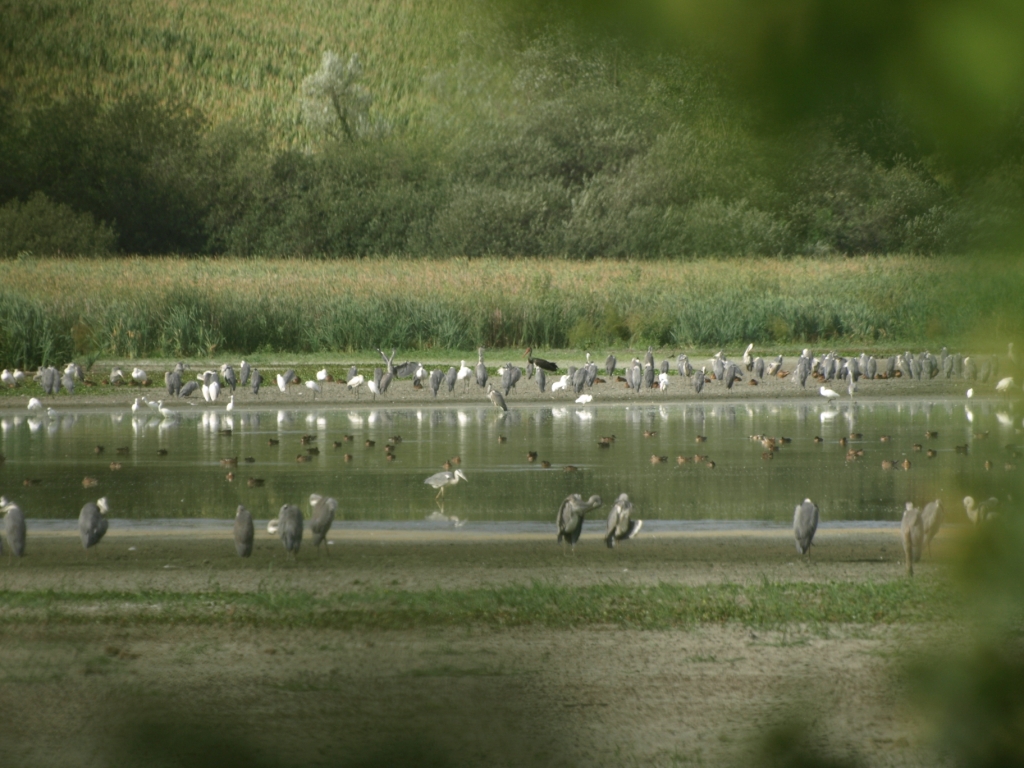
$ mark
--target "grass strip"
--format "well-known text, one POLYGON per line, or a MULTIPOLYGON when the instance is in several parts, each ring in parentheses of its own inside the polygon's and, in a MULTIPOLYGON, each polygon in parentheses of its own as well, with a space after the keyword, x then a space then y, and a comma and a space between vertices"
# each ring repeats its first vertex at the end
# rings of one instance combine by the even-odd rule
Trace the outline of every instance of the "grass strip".
POLYGON ((763 583, 758 585, 650 586, 597 585, 576 587, 541 584, 472 590, 393 591, 382 590, 316 595, 303 591, 241 592, 142 592, 0 591, 0 626, 49 624, 76 625, 99 623, 113 625, 228 625, 295 628, 398 630, 459 626, 572 628, 605 625, 637 629, 685 628, 703 624, 735 623, 764 628, 783 625, 874 624, 916 623, 953 620, 960 614, 953 589, 941 582, 899 580, 877 583, 763 583))

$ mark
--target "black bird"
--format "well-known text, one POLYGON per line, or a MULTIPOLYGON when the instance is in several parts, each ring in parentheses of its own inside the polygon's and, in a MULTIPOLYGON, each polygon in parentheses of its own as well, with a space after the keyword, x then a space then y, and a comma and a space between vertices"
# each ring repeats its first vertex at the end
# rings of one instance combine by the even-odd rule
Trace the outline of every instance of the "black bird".
POLYGON ((553 362, 538 358, 534 358, 532 355, 532 347, 528 347, 526 351, 526 355, 528 362, 533 364, 538 367, 551 372, 556 372, 558 368, 557 364, 553 362))

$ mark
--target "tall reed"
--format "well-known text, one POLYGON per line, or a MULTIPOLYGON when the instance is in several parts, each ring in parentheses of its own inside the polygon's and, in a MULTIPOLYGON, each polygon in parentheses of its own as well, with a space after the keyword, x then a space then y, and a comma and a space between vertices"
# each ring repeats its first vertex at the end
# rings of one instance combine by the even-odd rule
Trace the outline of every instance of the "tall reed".
POLYGON ((887 345, 964 338, 983 325, 990 335, 1015 336, 1024 331, 1024 316, 1016 307, 1024 285, 1024 263, 886 256, 855 259, 708 259, 685 262, 660 262, 464 259, 429 261, 386 259, 356 261, 135 259, 23 259, 0 264, 0 364, 29 366, 88 352, 127 358, 143 356, 209 356, 219 352, 338 352, 392 346, 408 349, 471 349, 477 346, 587 347, 620 344, 711 347, 738 342, 800 343, 827 340, 887 345))

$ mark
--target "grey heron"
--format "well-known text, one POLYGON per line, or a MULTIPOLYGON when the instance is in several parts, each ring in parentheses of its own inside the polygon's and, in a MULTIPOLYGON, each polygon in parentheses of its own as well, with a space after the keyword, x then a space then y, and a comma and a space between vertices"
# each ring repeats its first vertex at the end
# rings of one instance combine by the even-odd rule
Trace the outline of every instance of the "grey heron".
POLYGON ((725 382, 727 389, 731 390, 734 382, 740 380, 739 369, 734 363, 729 362, 725 369, 725 382))
POLYGON ((242 505, 238 505, 233 530, 233 534, 234 542, 237 554, 241 557, 249 557, 252 553, 254 537, 254 528, 251 513, 242 505))
POLYGON ((182 386, 177 395, 182 398, 188 397, 194 393, 200 386, 197 381, 189 381, 182 386))
POLYGON ((0 497, 0 513, 4 513, 4 526, 7 543, 13 555, 19 558, 23 556, 25 551, 26 531, 26 526, 24 513, 18 505, 6 497, 0 497))
POLYGON ((706 375, 706 367, 702 367, 701 370, 695 372, 694 383, 695 390, 698 395, 701 393, 704 386, 706 375))
POLYGON ((430 374, 428 379, 430 388, 434 397, 436 398, 442 381, 444 377, 444 375, 440 369, 435 369, 430 374))
POLYGON ((712 359, 712 371, 717 381, 721 381, 724 379, 725 371, 725 363, 723 351, 719 351, 712 359))
POLYGON ((506 413, 508 409, 502 394, 494 388, 492 384, 488 384, 487 392, 487 396, 494 406, 500 409, 506 413))
POLYGON ((537 371, 536 379, 539 389, 541 393, 545 393, 546 387, 546 374, 544 370, 538 368, 537 371))
POLYGON ((249 382, 251 370, 249 364, 243 359, 240 364, 240 377, 238 381, 239 386, 247 386, 249 382))
POLYGON ((921 515, 925 538, 925 545, 928 550, 930 556, 930 545, 931 541, 937 534, 941 527, 943 514, 944 510, 940 498, 926 504, 922 511, 921 515))
POLYGON ((311 494, 309 499, 312 512, 310 526, 312 533, 312 542, 319 553, 319 545, 323 542, 333 523, 338 504, 337 500, 332 497, 323 497, 318 494, 311 494))
POLYGON ((258 396, 262 380, 262 376, 260 372, 257 368, 253 367, 252 369, 251 384, 252 391, 254 395, 258 396))
POLYGON ((677 367, 681 376, 684 376, 688 378, 693 375, 694 371, 693 367, 689 361, 687 354, 680 354, 677 359, 677 367))
POLYGON ((445 376, 445 383, 449 394, 453 393, 457 381, 458 369, 454 366, 450 366, 445 376))
POLYGON ((907 501, 901 522, 901 538, 904 551, 907 574, 913 577, 913 563, 919 561, 921 556, 921 547, 924 536, 924 532, 920 509, 914 506, 913 502, 907 501))
POLYGON ((797 551, 802 555, 808 554, 819 520, 819 508, 808 497, 803 502, 795 506, 794 517, 794 533, 797 551))
POLYGON ((279 536, 286 550, 295 557, 300 549, 303 533, 303 516, 298 506, 291 504, 285 504, 280 508, 278 519, 268 521, 267 529, 268 533, 279 536))
POLYGON ((753 372, 756 378, 760 380, 763 380, 765 372, 765 363, 762 357, 756 357, 753 362, 753 372))
POLYGON ((586 513, 598 508, 603 504, 601 496, 593 495, 585 502, 579 494, 571 494, 561 503, 556 520, 558 531, 557 541, 560 545, 564 539, 569 541, 572 551, 580 536, 586 513))
POLYGON ((171 371, 164 375, 167 392, 169 396, 177 396, 180 392, 182 388, 182 382, 181 373, 177 371, 171 371))
POLYGON ((605 369, 606 373, 609 378, 614 375, 615 370, 617 362, 616 356, 613 354, 609 354, 605 362, 605 369))
POLYGON ((238 382, 232 365, 226 363, 221 365, 220 372, 221 376, 223 379, 226 386, 230 387, 232 393, 234 393, 238 382))
POLYGON ((94 502, 88 502, 81 509, 79 519, 79 532, 82 545, 87 550, 97 544, 103 537, 107 530, 108 520, 106 516, 109 512, 109 505, 105 496, 94 502))
POLYGON ((440 490, 435 498, 443 498, 445 487, 456 485, 460 479, 468 482, 468 479, 460 469, 456 469, 453 471, 444 471, 436 473, 425 479, 423 483, 440 490))
POLYGON ((636 536, 642 527, 643 521, 631 519, 634 507, 627 494, 622 493, 616 500, 611 509, 608 519, 605 540, 608 548, 614 548, 616 540, 630 539, 636 536))
POLYGON ((478 363, 475 368, 476 383, 482 388, 486 386, 487 382, 488 374, 487 368, 483 360, 484 352, 485 350, 483 346, 478 349, 478 363))

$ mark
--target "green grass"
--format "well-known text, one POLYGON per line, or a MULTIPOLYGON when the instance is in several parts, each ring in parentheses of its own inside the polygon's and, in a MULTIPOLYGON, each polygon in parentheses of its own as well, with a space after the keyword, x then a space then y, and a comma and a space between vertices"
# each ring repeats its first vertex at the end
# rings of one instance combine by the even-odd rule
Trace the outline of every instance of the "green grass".
POLYGON ((517 347, 595 349, 630 345, 678 348, 710 348, 753 341, 761 344, 842 343, 891 347, 966 343, 975 334, 993 349, 1006 349, 1001 340, 1024 332, 1024 317, 1015 303, 1024 290, 1024 262, 891 255, 859 258, 720 259, 662 262, 465 259, 436 260, 368 259, 359 261, 135 259, 20 259, 0 264, 0 365, 26 367, 98 356, 127 360, 145 357, 209 358, 256 353, 322 355, 390 347, 419 351, 517 347))
POLYGON ((953 590, 939 582, 900 580, 876 583, 763 583, 752 586, 729 584, 698 586, 661 585, 650 587, 599 585, 576 587, 541 584, 472 590, 435 590, 423 592, 380 590, 320 596, 301 591, 250 593, 225 592, 189 593, 154 591, 122 592, 0 591, 0 626, 102 624, 118 626, 202 625, 301 628, 399 630, 476 625, 494 628, 534 626, 563 629, 604 625, 638 629, 686 628, 705 624, 735 623, 764 628, 798 624, 820 627, 837 624, 893 624, 954 620, 958 614, 953 590))
POLYGON ((442 72, 457 63, 459 35, 471 30, 481 14, 476 5, 453 1, 363 0, 340 3, 228 0, 211 3, 174 2, 154 3, 138 0, 46 0, 27 2, 2 2, 4 23, 0 29, 0 72, 18 102, 29 104, 86 93, 114 102, 127 93, 149 93, 160 99, 178 99, 199 109, 216 123, 241 121, 267 128, 277 144, 301 144, 308 139, 301 124, 298 92, 302 79, 316 70, 325 49, 344 56, 357 51, 362 57, 367 84, 380 112, 399 122, 415 121, 435 96, 424 81, 424 73, 442 72))

